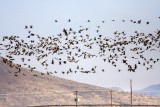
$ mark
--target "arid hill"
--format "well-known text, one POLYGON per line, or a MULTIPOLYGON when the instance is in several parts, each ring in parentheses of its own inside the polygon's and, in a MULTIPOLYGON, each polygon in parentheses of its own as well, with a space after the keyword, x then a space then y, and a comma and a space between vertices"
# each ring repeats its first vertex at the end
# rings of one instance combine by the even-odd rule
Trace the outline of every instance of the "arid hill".
MULTIPOLYGON (((54 104, 58 105, 67 104, 75 104, 74 97, 75 99, 75 90, 78 90, 78 97, 81 101, 77 103, 79 104, 110 104, 110 90, 105 88, 95 86, 87 84, 81 83, 76 82, 45 74, 43 75, 42 76, 41 72, 35 71, 31 71, 22 67, 21 70, 15 77, 15 72, 17 72, 17 68, 16 68, 13 63, 11 68, 10 65, 3 62, 2 58, 0 58, 0 107, 23 107, 37 105, 50 105, 54 104)), ((160 104, 160 98, 156 97, 151 97, 142 95, 134 94, 133 97, 133 104, 160 104)), ((112 95, 113 97, 113 104, 129 104, 130 102, 130 94, 126 92, 121 91, 114 91, 112 95)))

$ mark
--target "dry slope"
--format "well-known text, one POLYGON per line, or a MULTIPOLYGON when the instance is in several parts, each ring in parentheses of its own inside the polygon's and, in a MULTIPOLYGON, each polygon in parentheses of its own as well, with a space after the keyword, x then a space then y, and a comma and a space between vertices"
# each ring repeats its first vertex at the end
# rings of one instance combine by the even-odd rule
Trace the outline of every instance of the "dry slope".
MULTIPOLYGON (((79 91, 78 96, 80 98, 80 102, 77 104, 109 104, 110 102, 110 98, 109 89, 104 88, 91 85, 87 84, 80 83, 69 80, 63 79, 58 77, 47 75, 48 74, 41 75, 41 73, 36 71, 31 71, 27 69, 23 68, 21 68, 21 72, 16 76, 13 74, 18 70, 14 67, 11 67, 7 64, 3 62, 2 58, 0 58, 0 107, 23 107, 31 105, 45 105, 60 104, 58 105, 65 104, 75 104, 74 100, 75 96, 74 90, 78 90, 79 91), (85 90, 89 90, 90 91, 85 91, 85 90)), ((156 97, 149 97, 136 94, 134 94, 133 97, 133 104, 157 104, 160 100, 156 97)), ((114 91, 113 94, 113 103, 117 104, 120 103, 125 104, 129 104, 130 97, 129 93, 123 92, 114 91)))

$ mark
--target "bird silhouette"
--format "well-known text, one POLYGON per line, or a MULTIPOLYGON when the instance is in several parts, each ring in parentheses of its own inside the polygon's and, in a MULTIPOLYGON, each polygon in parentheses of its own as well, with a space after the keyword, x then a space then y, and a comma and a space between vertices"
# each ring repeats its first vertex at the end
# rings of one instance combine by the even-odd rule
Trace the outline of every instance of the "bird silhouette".
MULTIPOLYGON (((100 21, 99 26, 98 24, 94 26, 96 28, 94 29, 95 35, 89 32, 92 28, 81 25, 76 29, 70 26, 62 29, 58 34, 46 37, 40 37, 42 36, 33 32, 33 25, 28 25, 30 26, 25 25, 25 27, 28 31, 26 39, 22 39, 18 36, 3 36, 2 40, 0 44, 0 52, 5 50, 7 54, 4 59, 3 57, 3 62, 11 67, 15 67, 16 71, 15 75, 18 76, 22 72, 21 65, 14 65, 13 62, 19 59, 14 56, 18 56, 23 66, 27 66, 32 73, 38 67, 33 67, 30 62, 32 62, 34 57, 38 63, 45 69, 48 76, 59 71, 50 72, 48 67, 57 65, 62 67, 69 64, 76 64, 76 71, 72 68, 66 71, 62 70, 61 73, 64 74, 75 73, 79 72, 84 73, 97 73, 98 69, 92 66, 89 70, 84 67, 79 65, 81 61, 85 61, 97 59, 101 60, 104 64, 107 63, 111 64, 113 67, 117 68, 118 72, 122 71, 118 63, 125 65, 130 72, 134 72, 141 67, 138 66, 144 67, 148 70, 153 68, 153 65, 159 61, 159 57, 155 58, 147 58, 143 53, 152 52, 159 52, 160 44, 160 30, 155 31, 155 33, 151 33, 147 34, 142 32, 140 33, 137 31, 132 31, 134 32, 132 36, 127 36, 129 35, 125 31, 121 31, 117 30, 113 32, 113 38, 106 37, 106 35, 101 33, 103 27, 101 23, 107 23, 107 21, 100 21)), ((144 20, 130 20, 131 23, 136 24, 141 24, 144 20)), ((107 70, 103 68, 100 68, 103 73, 107 70)), ((148 25, 151 23, 148 21, 144 24, 148 25)), ((68 22, 71 22, 71 19, 68 19, 68 22)), ((110 20, 116 23, 118 21, 110 20)), ((91 22, 88 18, 87 22, 91 22)), ((124 22, 127 20, 119 20, 124 22)), ((55 22, 59 22, 56 19, 55 22)), ((45 75, 42 72, 41 75, 45 75)))

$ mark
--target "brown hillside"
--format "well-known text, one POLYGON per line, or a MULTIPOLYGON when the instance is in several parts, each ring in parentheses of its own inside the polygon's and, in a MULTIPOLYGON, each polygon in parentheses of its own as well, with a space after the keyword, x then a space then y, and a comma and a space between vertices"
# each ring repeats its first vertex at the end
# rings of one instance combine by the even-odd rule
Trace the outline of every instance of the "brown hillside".
MULTIPOLYGON (((74 100, 75 96, 74 90, 78 90, 78 97, 80 98, 80 102, 77 103, 80 104, 109 104, 110 102, 110 98, 109 89, 104 88, 86 84, 76 82, 45 74, 43 75, 42 76, 40 72, 34 71, 31 72, 30 70, 23 68, 21 68, 21 72, 17 74, 17 76, 16 77, 14 73, 18 71, 15 67, 11 67, 7 64, 3 62, 2 58, 0 58, 0 107, 24 107, 32 105, 49 105, 56 104, 60 105, 65 104, 75 104, 74 100), (32 76, 35 75, 37 76, 32 76)), ((157 97, 149 97, 136 94, 134 94, 133 97, 133 104, 158 104, 160 101, 157 97)), ((116 104, 122 103, 123 104, 129 104, 130 102, 130 94, 125 92, 121 92, 115 91, 113 93, 113 103, 116 104)))

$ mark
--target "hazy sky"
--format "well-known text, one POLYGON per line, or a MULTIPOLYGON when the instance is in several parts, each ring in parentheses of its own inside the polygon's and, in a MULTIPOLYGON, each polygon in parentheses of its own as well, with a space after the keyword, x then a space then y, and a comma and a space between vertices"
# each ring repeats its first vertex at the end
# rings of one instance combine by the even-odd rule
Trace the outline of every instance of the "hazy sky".
MULTIPOLYGON (((103 28, 104 32, 107 31, 109 35, 115 31, 115 30, 126 31, 130 33, 129 36, 136 30, 147 33, 151 32, 152 34, 156 29, 160 28, 160 20, 157 18, 160 17, 160 0, 0 0, 0 37, 7 35, 17 35, 23 38, 26 36, 26 32, 24 28, 25 25, 33 25, 34 27, 33 31, 42 36, 48 36, 54 34, 60 33, 64 27, 68 27, 70 25, 66 22, 70 18, 72 21, 72 27, 76 27, 82 25, 84 25, 86 20, 91 19, 91 24, 87 25, 92 29, 94 25, 95 26, 99 24, 103 20, 105 20, 107 24, 105 29, 103 28), (129 25, 129 23, 124 24, 119 21, 123 20, 124 19, 129 21, 130 19, 137 20, 149 21, 151 22, 149 26, 142 25, 136 26, 138 25, 129 25), (110 23, 113 18, 117 21, 116 24, 110 23), (55 24, 54 21, 56 18, 59 22, 55 24)), ((116 69, 109 64, 104 65, 108 72, 103 73, 99 72, 96 74, 79 74, 75 75, 75 74, 66 75, 56 74, 58 76, 78 81, 105 87, 120 87, 126 90, 129 89, 129 81, 132 77, 133 81, 133 89, 140 89, 145 87, 151 84, 155 84, 160 83, 160 63, 157 63, 152 70, 146 71, 140 68, 136 73, 131 73, 126 70, 119 73, 116 69)), ((98 62, 96 62, 97 66, 100 65, 98 62)), ((159 52, 154 55, 159 55, 159 52)))

